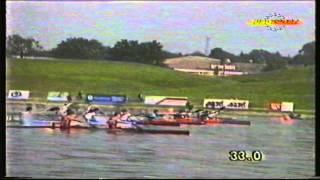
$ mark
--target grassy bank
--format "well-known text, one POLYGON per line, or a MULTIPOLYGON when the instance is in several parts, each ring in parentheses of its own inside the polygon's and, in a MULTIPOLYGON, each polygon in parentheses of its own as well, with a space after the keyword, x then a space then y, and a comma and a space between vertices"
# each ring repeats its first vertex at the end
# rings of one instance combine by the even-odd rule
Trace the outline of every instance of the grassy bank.
POLYGON ((288 101, 295 102, 295 109, 314 109, 314 69, 310 67, 291 68, 283 71, 278 71, 256 75, 250 75, 234 77, 204 77, 175 71, 165 68, 154 66, 130 63, 122 63, 107 61, 64 60, 51 61, 41 60, 19 60, 9 59, 7 65, 6 90, 10 89, 31 90, 31 96, 45 100, 48 91, 69 91, 75 96, 80 89, 85 93, 114 94, 126 94, 131 99, 136 100, 139 93, 146 95, 187 96, 195 105, 201 105, 203 98, 227 98, 236 97, 239 99, 249 99, 251 107, 265 108, 270 101, 288 101))

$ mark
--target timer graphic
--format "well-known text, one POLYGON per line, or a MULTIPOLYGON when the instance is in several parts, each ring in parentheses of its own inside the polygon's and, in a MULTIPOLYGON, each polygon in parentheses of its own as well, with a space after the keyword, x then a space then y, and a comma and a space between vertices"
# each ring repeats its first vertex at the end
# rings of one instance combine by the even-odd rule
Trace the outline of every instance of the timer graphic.
POLYGON ((232 161, 248 161, 250 162, 261 161, 265 158, 263 158, 263 153, 261 151, 257 150, 255 150, 251 152, 243 150, 232 150, 230 151, 229 152, 229 160, 232 161))
MULTIPOLYGON (((272 21, 270 22, 277 20, 284 21, 285 19, 286 18, 282 15, 278 13, 271 13, 271 14, 267 16, 264 18, 266 22, 267 21, 272 21)), ((274 31, 278 31, 283 29, 284 28, 286 27, 283 25, 279 25, 281 26, 277 25, 278 26, 273 25, 267 25, 265 26, 269 29, 268 30, 274 31)))
POLYGON ((254 27, 267 27, 268 30, 275 31, 283 30, 286 26, 296 26, 301 25, 303 24, 302 20, 296 19, 287 19, 282 15, 278 13, 272 13, 264 17, 264 19, 257 19, 247 22, 248 25, 254 27))

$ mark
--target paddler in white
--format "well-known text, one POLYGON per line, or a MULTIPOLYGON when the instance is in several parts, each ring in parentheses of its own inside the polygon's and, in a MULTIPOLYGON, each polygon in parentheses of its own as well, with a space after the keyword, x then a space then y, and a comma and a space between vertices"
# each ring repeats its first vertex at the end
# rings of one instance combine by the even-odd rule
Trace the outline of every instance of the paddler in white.
POLYGON ((120 121, 127 121, 128 119, 131 115, 125 108, 120 114, 121 116, 120 117, 120 121))
POLYGON ((95 106, 91 105, 89 105, 87 109, 84 113, 83 116, 84 116, 86 121, 89 122, 87 121, 93 120, 93 121, 95 120, 94 117, 98 112, 101 112, 103 115, 103 112, 99 110, 99 108, 95 106))
POLYGON ((158 110, 156 109, 154 109, 150 116, 148 117, 150 117, 149 120, 153 120, 158 118, 159 117, 158 110))
POLYGON ((220 114, 216 111, 208 113, 208 118, 211 119, 217 118, 217 115, 220 114))
POLYGON ((67 111, 70 107, 72 104, 73 103, 69 103, 67 104, 65 103, 63 107, 62 105, 62 107, 59 111, 59 115, 65 116, 66 114, 67 116, 67 111))
POLYGON ((27 106, 29 107, 26 107, 26 111, 22 112, 22 121, 23 125, 31 125, 31 123, 34 118, 33 113, 30 111, 32 111, 32 107, 31 106, 27 106))

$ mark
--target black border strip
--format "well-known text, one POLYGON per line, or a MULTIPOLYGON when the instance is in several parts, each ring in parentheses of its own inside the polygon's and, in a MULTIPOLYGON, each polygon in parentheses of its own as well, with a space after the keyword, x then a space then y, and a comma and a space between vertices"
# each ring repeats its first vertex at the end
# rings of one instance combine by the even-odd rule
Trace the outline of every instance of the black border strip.
POLYGON ((318 13, 317 13, 319 2, 320 1, 316 1, 315 12, 316 18, 315 16, 316 22, 315 28, 316 32, 316 45, 315 64, 315 80, 316 78, 315 85, 315 105, 316 109, 315 118, 315 176, 320 176, 320 157, 319 153, 320 149, 320 143, 319 139, 320 135, 320 127, 319 116, 320 118, 319 111, 320 113, 319 108, 320 98, 319 93, 320 89, 318 86, 320 85, 319 80, 320 76, 319 78, 320 67, 319 69, 320 63, 318 62, 319 54, 319 48, 320 48, 317 40, 319 39, 319 27, 319 18, 317 17, 318 13))
POLYGON ((4 89, 1 92, 1 100, 0 98, 1 104, 0 112, 1 116, 1 127, 0 131, 1 139, 1 150, 0 155, 1 153, 0 177, 5 177, 6 175, 6 138, 5 140, 6 134, 6 130, 5 126, 6 120, 5 115, 5 111, 6 105, 5 107, 6 98, 5 100, 6 95, 5 86, 6 64, 5 46, 6 38, 6 33, 5 35, 6 29, 6 5, 5 1, 1 1, 0 4, 0 23, 2 24, 0 33, 1 43, 0 47, 2 50, 0 54, 1 58, 0 58, 3 64, 1 66, 1 81, 3 84, 4 89))

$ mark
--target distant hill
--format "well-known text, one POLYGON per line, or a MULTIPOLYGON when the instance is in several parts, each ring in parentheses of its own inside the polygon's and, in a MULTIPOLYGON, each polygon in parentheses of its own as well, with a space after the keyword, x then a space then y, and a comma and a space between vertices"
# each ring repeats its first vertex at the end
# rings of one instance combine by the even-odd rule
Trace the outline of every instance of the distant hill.
POLYGON ((194 75, 156 66, 133 63, 124 63, 108 61, 66 60, 49 61, 37 60, 7 60, 7 78, 6 76, 7 89, 31 90, 31 97, 40 97, 45 99, 48 91, 68 91, 75 95, 80 89, 85 93, 120 94, 127 94, 129 99, 137 99, 138 94, 149 95, 186 96, 190 98, 194 104, 201 104, 204 97, 217 98, 230 98, 235 97, 239 99, 249 99, 251 107, 266 107, 267 103, 271 101, 291 101, 295 103, 295 107, 299 109, 314 109, 315 88, 314 67, 306 67, 290 68, 286 70, 251 75, 232 77, 206 77, 194 75))

